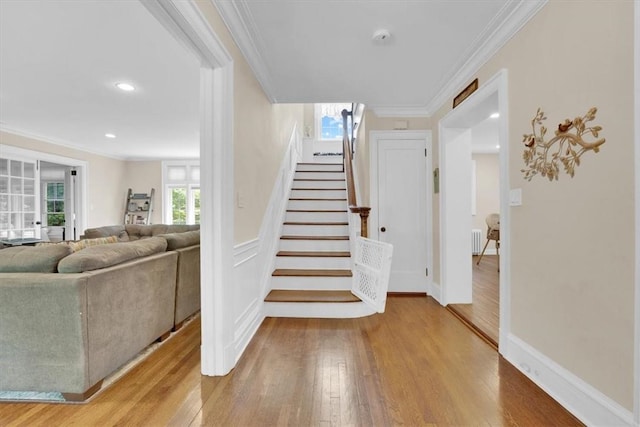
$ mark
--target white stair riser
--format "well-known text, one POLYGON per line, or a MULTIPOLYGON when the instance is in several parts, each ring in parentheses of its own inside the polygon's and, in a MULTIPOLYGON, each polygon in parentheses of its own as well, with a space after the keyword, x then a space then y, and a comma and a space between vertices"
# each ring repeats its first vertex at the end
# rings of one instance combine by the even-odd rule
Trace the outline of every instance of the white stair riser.
POLYGON ((279 290, 283 289, 288 290, 350 290, 352 285, 352 277, 300 277, 278 276, 271 276, 271 288, 275 290, 279 290))
POLYGON ((306 257, 284 256, 276 256, 275 269, 351 269, 351 261, 350 257, 306 257))
POLYGON ((286 251, 349 251, 350 249, 349 240, 292 240, 280 239, 279 246, 279 250, 286 251))
POLYGON ((349 234, 348 226, 344 225, 296 225, 284 224, 282 234, 285 235, 308 236, 348 236, 349 234))
POLYGON ((342 149, 339 150, 340 154, 339 155, 325 156, 314 155, 313 159, 316 164, 321 163, 341 163, 343 162, 342 149))
POLYGON ((294 178, 295 179, 339 179, 344 180, 345 176, 344 172, 296 172, 294 178))
POLYGON ((308 170, 315 171, 319 170, 328 171, 334 171, 343 172, 343 164, 336 164, 318 163, 316 164, 297 164, 296 169, 298 171, 310 171, 308 170))
POLYGON ((288 222, 348 222, 348 217, 346 212, 286 212, 285 221, 288 222))
POLYGON ((293 303, 265 302, 264 307, 264 313, 266 317, 284 317, 307 318, 355 318, 368 316, 377 313, 371 307, 362 302, 346 303, 293 303))
POLYGON ((292 189, 290 196, 292 198, 307 198, 330 199, 340 198, 343 199, 347 197, 346 190, 342 189, 328 190, 327 189, 321 190, 300 190, 292 189))
POLYGON ((288 200, 287 210, 347 210, 347 202, 342 200, 337 201, 321 200, 288 200))
POLYGON ((293 181, 292 189, 293 188, 346 188, 345 180, 333 181, 319 181, 301 180, 293 181))

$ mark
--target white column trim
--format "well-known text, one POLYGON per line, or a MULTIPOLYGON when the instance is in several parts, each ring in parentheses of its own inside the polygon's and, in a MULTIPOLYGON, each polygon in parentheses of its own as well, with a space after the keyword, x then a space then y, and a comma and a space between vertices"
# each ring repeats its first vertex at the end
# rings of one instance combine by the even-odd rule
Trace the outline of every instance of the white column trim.
POLYGON ((634 340, 634 411, 633 420, 635 426, 640 426, 640 0, 634 0, 634 112, 634 138, 635 182, 635 279, 634 329, 635 331, 634 340))
POLYGON ((139 0, 175 38, 202 60, 200 83, 200 147, 202 208, 201 213, 201 311, 202 326, 201 371, 204 375, 225 375, 233 368, 235 361, 233 341, 234 333, 234 322, 230 308, 233 295, 233 246, 234 240, 233 183, 233 59, 213 30, 194 0, 165 0, 151 1, 139 0))

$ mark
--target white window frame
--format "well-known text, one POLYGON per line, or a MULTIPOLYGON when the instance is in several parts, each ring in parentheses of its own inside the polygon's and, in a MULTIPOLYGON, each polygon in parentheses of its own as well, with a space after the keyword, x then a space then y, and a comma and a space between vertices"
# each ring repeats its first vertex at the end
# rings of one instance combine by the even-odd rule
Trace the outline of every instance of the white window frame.
POLYGON ((194 210, 195 204, 195 198, 192 190, 200 189, 200 180, 193 180, 191 174, 192 168, 196 167, 199 168, 200 164, 199 160, 182 160, 178 161, 162 161, 163 203, 163 222, 166 224, 173 224, 173 215, 171 190, 177 188, 185 188, 187 192, 186 197, 187 206, 186 207, 186 224, 195 224, 195 214, 194 210), (184 180, 170 180, 168 173, 170 167, 185 167, 186 175, 184 180))
POLYGON ((315 132, 315 139, 319 141, 342 141, 342 136, 335 138, 324 138, 322 134, 322 115, 321 111, 322 109, 322 105, 331 104, 339 104, 352 105, 349 103, 318 103, 314 105, 315 132))

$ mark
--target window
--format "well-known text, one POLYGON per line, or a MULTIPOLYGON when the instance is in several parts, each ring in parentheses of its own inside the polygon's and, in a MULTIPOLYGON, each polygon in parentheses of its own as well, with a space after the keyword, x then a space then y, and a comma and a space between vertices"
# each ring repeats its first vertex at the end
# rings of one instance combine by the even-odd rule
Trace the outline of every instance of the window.
POLYGON ((37 199, 36 174, 35 162, 22 161, 0 158, 0 239, 35 238, 39 237, 38 230, 36 226, 37 199))
POLYGON ((163 178, 164 222, 168 224, 200 224, 200 171, 199 162, 195 161, 172 161, 170 162, 163 162, 163 178))
MULTIPOLYGON (((316 128, 316 139, 321 140, 342 140, 343 136, 343 119, 341 114, 343 110, 351 111, 352 107, 352 103, 334 103, 332 104, 315 104, 316 128)), ((351 133, 351 120, 348 120, 348 132, 351 133)))
POLYGON ((45 209, 46 225, 51 226, 65 226, 64 191, 64 182, 47 182, 45 189, 45 209))

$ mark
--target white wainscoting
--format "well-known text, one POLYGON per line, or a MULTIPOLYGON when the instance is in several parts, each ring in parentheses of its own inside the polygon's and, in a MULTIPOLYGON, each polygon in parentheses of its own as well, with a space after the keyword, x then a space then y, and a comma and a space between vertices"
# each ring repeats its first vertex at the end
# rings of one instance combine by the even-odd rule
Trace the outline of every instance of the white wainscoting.
POLYGON ((233 277, 234 289, 231 290, 235 304, 234 311, 234 350, 236 363, 260 325, 263 319, 259 295, 259 277, 258 258, 259 240, 255 239, 235 246, 234 251, 233 277))
POLYGON ((264 303, 264 298, 270 290, 270 279, 275 263, 275 258, 292 181, 296 166, 302 155, 302 139, 296 124, 291 134, 288 147, 283 158, 260 229, 258 238, 234 246, 234 266, 233 270, 234 280, 233 298, 234 304, 234 345, 235 361, 239 359, 250 341, 264 319, 263 307, 264 303))
POLYGON ((509 338, 508 353, 505 358, 548 394, 584 423, 590 426, 633 426, 633 414, 596 389, 526 343, 511 333, 509 338))

